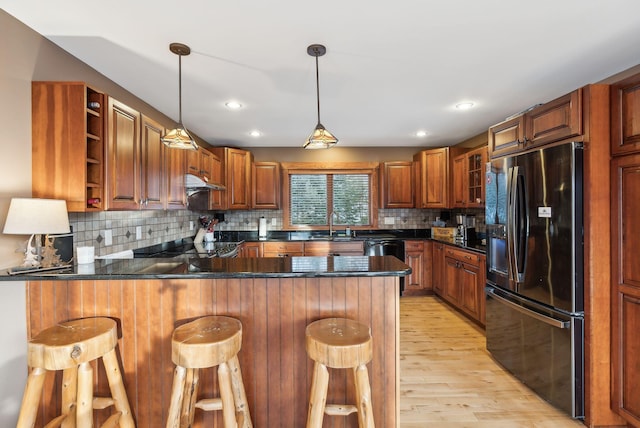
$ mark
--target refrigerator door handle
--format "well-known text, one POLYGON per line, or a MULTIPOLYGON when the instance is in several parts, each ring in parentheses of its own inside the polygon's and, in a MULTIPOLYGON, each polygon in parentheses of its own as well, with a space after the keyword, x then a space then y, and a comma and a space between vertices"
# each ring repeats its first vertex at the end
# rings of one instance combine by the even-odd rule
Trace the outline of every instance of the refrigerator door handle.
POLYGON ((517 304, 495 293, 492 288, 487 288, 486 293, 501 303, 513 309, 538 320, 554 327, 562 329, 566 329, 570 328, 570 321, 564 321, 553 318, 539 313, 517 304))
POLYGON ((526 265, 524 258, 526 254, 526 250, 528 230, 527 211, 525 197, 524 181, 519 166, 510 167, 508 172, 507 201, 507 254, 509 270, 509 279, 511 283, 510 288, 518 293, 519 286, 524 280, 524 270, 526 265))

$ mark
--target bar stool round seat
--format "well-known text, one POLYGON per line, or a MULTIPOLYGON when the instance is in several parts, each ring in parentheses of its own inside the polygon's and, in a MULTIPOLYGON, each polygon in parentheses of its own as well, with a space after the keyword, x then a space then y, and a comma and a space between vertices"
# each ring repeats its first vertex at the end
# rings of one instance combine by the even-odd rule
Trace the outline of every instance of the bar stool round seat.
POLYGON ((28 377, 17 425, 19 427, 31 427, 35 425, 37 412, 46 372, 63 370, 62 384, 63 388, 61 415, 49 422, 52 427, 64 423, 64 426, 93 427, 93 409, 103 409, 112 405, 117 409, 105 422, 104 426, 117 426, 131 428, 135 426, 124 387, 115 349, 117 344, 117 326, 115 320, 105 317, 94 317, 81 319, 60 323, 44 330, 30 340, 28 344, 27 361, 31 371, 28 377), (101 358, 104 364, 112 397, 93 397, 93 371, 90 362, 101 358))
POLYGON ((308 325, 306 329, 306 350, 308 355, 314 362, 314 367, 307 422, 307 428, 321 428, 324 414, 346 416, 354 412, 358 412, 358 423, 360 428, 373 428, 374 424, 371 399, 371 392, 366 364, 372 360, 373 353, 372 340, 369 326, 344 318, 329 318, 316 321, 308 325), (356 400, 356 405, 340 404, 326 404, 327 394, 329 383, 329 374, 327 368, 340 369, 352 369, 354 377, 356 400))
POLYGON ((222 410, 224 428, 252 428, 252 424, 237 355, 241 348, 242 338, 242 323, 234 318, 223 316, 205 316, 175 328, 172 337, 172 360, 176 366, 175 370, 167 428, 192 427, 196 408, 207 411, 222 410), (212 398, 198 399, 199 370, 218 366, 218 380, 220 397, 212 398))

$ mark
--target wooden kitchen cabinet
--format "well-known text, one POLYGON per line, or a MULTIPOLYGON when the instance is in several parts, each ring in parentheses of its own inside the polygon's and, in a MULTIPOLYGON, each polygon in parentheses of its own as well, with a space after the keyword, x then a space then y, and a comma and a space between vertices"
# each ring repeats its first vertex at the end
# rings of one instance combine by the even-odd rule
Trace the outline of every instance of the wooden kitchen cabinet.
POLYGON ((254 162, 252 165, 252 208, 257 209, 278 209, 280 205, 280 164, 277 162, 254 162))
POLYGON ((244 242, 241 246, 239 253, 239 257, 250 258, 254 258, 263 257, 263 242, 244 242))
POLYGON ((636 152, 640 152, 640 74, 637 74, 611 86, 611 144, 612 154, 616 155, 636 152))
POLYGON ((411 267, 412 273, 405 278, 403 295, 424 295, 429 293, 433 290, 432 277, 432 242, 421 240, 407 240, 405 243, 405 263, 411 267))
POLYGON ((104 160, 106 96, 101 92, 81 82, 32 82, 32 197, 43 198, 62 199, 66 201, 68 212, 86 212, 103 210, 105 201, 104 182, 104 160))
MULTIPOLYGON (((640 154, 633 154, 614 158, 611 163, 612 185, 611 250, 613 291, 612 296, 612 349, 613 383, 612 401, 614 410, 633 426, 640 426, 640 395, 637 390, 640 380, 640 303, 640 264, 637 259, 640 252, 640 222, 637 217, 640 210, 640 154)), ((622 145, 625 150, 631 150, 626 147, 622 145)))
POLYGON ((494 158, 531 149, 568 138, 578 136, 583 133, 582 120, 582 90, 581 88, 539 106, 535 107, 519 116, 507 120, 489 128, 489 149, 491 158, 494 158))
POLYGON ((185 182, 186 165, 187 151, 179 149, 165 149, 166 191, 166 209, 187 209, 187 204, 185 182))
POLYGON ((383 162, 380 166, 380 196, 383 208, 415 208, 415 185, 414 162, 400 161, 394 161, 392 162, 383 162))
POLYGON ((189 150, 187 152, 187 172, 196 176, 197 176, 206 182, 215 185, 221 185, 223 181, 222 178, 222 166, 220 158, 210 151, 200 146, 197 151, 189 150))
POLYGON ((108 96, 107 140, 106 159, 106 209, 111 210, 137 210, 140 206, 140 136, 141 116, 139 112, 108 96))
POLYGON ((444 289, 442 297, 450 303, 468 315, 473 319, 484 325, 485 321, 484 300, 485 274, 485 256, 481 254, 450 246, 446 246, 444 251, 445 253, 444 270, 444 289))
POLYGON ((488 158, 487 147, 483 146, 458 156, 453 161, 452 185, 453 193, 453 207, 460 208, 484 208, 485 200, 484 168, 488 158))
POLYGON ((221 191, 221 206, 217 209, 232 209, 247 210, 251 208, 251 172, 252 154, 248 151, 240 149, 225 147, 215 147, 211 151, 222 160, 224 185, 227 190, 221 191))
POLYGON ((263 242, 263 257, 283 257, 304 256, 304 242, 276 241, 263 242))
POLYGON ((443 298, 445 287, 445 277, 444 273, 445 265, 445 254, 444 250, 446 245, 440 242, 434 241, 432 243, 432 284, 434 292, 443 298))
POLYGON ((165 130, 161 124, 143 115, 141 117, 141 169, 141 198, 140 209, 164 209, 166 205, 167 193, 165 189, 166 180, 165 177, 165 145, 160 141, 165 130))
POLYGON ((304 242, 304 256, 362 256, 364 253, 364 242, 362 241, 336 242, 326 241, 316 241, 312 242, 304 242))
POLYGON ((517 152, 521 150, 525 139, 525 135, 524 116, 520 115, 500 123, 489 128, 488 145, 490 156, 494 158, 517 152))
POLYGON ((454 147, 446 147, 442 148, 425 150, 414 155, 414 160, 417 164, 418 172, 416 175, 418 177, 416 185, 417 193, 416 207, 421 208, 451 208, 453 204, 452 191, 451 187, 452 179, 451 172, 453 168, 453 161, 459 154, 464 153, 467 149, 454 147))

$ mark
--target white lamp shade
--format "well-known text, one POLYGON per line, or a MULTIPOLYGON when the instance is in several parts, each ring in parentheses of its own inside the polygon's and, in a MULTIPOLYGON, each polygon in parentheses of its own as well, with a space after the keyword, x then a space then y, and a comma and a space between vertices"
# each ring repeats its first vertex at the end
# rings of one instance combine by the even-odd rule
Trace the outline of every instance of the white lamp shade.
POLYGON ((8 212, 4 228, 3 233, 8 234, 21 234, 25 235, 38 234, 69 233, 70 231, 66 201, 62 200, 29 198, 12 198, 8 212))

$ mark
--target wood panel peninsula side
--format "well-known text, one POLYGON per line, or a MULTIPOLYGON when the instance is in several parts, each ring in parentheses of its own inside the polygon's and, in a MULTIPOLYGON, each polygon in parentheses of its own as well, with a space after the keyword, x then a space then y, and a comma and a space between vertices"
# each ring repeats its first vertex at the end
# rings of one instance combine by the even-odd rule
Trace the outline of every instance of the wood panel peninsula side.
MULTIPOLYGON (((242 348, 239 357, 254 427, 300 427, 305 426, 313 365, 305 351, 305 328, 311 322, 326 317, 346 317, 371 326, 374 354, 372 362, 368 364, 376 426, 393 427, 399 425, 399 277, 410 273, 409 267, 393 257, 317 257, 209 259, 191 259, 180 257, 172 259, 99 260, 85 273, 86 268, 76 266, 72 273, 44 275, 28 278, 26 284, 28 338, 56 323, 82 317, 105 316, 117 319, 123 378, 137 427, 155 428, 166 424, 174 366, 171 360, 171 335, 175 327, 203 315, 227 315, 239 319, 243 326, 242 348)), ((48 376, 46 381, 37 426, 58 412, 61 404, 61 377, 48 376)), ((327 402, 353 402, 353 383, 345 370, 330 371, 331 383, 327 402)), ((206 370, 200 374, 201 397, 218 395, 215 370, 206 370)), ((194 427, 223 426, 220 412, 197 411, 194 427)), ((104 393, 108 387, 104 369, 96 370, 96 393, 104 393)), ((97 410, 94 423, 98 425, 108 417, 109 410, 97 410)), ((345 427, 357 427, 357 417, 353 414, 345 418, 330 417, 345 420, 345 427)))

